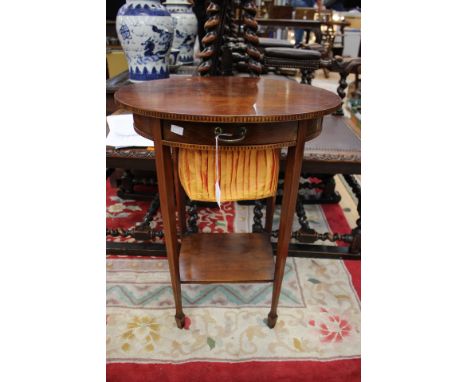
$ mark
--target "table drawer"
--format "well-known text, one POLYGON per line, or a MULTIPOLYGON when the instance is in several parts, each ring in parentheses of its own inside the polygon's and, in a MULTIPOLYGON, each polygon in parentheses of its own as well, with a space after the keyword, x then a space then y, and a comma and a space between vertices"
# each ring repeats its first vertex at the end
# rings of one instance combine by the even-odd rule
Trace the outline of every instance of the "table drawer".
MULTIPOLYGON (((211 146, 214 150, 216 133, 221 132, 228 135, 222 135, 219 144, 222 148, 244 146, 261 146, 278 147, 291 146, 295 144, 297 136, 298 121, 258 124, 237 124, 201 123, 177 121, 170 121, 164 120, 162 136, 164 144, 174 146, 190 148, 194 145, 199 146, 211 146)), ((139 133, 152 140, 151 125, 146 117, 134 115, 135 128, 139 133)), ((311 120, 308 121, 307 136, 307 140, 312 139, 320 133, 322 125, 322 118, 311 120)))
POLYGON ((297 133, 297 122, 267 124, 203 124, 178 122, 174 123, 165 122, 163 126, 163 139, 168 142, 175 143, 182 143, 194 145, 215 145, 215 139, 216 133, 230 134, 233 136, 221 135, 219 142, 219 146, 239 146, 262 145, 271 145, 291 142, 295 142, 297 133), (174 124, 180 128, 173 128, 174 124))

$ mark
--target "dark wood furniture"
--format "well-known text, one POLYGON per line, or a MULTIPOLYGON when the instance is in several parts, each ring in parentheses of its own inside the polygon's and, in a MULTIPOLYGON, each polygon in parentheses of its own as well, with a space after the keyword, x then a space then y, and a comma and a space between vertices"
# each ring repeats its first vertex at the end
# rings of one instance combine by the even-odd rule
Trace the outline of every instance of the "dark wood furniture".
POLYGON ((202 59, 197 71, 203 76, 232 75, 237 72, 248 72, 252 75, 257 75, 262 72, 261 54, 258 48, 258 38, 256 34, 258 25, 255 19, 257 8, 254 0, 241 0, 237 3, 233 0, 211 0, 206 9, 207 19, 204 25, 205 35, 202 40, 203 49, 197 56, 202 59))
MULTIPOLYGON (((323 68, 331 71, 336 72, 340 75, 339 85, 337 89, 337 93, 343 101, 346 95, 345 90, 348 86, 346 78, 349 74, 354 73, 356 77, 356 82, 361 72, 361 57, 356 58, 336 56, 329 60, 325 60, 321 63, 323 68)), ((340 116, 345 115, 341 106, 334 114, 340 116)))
MULTIPOLYGON (((307 30, 307 41, 311 30, 315 31, 319 44, 321 39, 321 26, 326 25, 328 31, 333 31, 334 25, 338 25, 343 29, 349 22, 337 22, 324 19, 316 20, 268 19, 256 19, 257 8, 254 0, 239 0, 238 9, 239 18, 235 18, 235 13, 236 6, 234 0, 211 0, 206 10, 207 20, 204 25, 205 35, 202 40, 203 49, 198 56, 202 59, 197 71, 203 76, 232 75, 241 72, 248 72, 252 75, 258 75, 263 72, 264 61, 262 52, 259 48, 259 38, 256 34, 260 25, 298 28, 307 30)), ((329 32, 323 34, 328 42, 329 32)), ((287 63, 297 68, 297 59, 295 63, 287 63)), ((303 69, 304 60, 300 60, 301 69, 303 69)), ((280 9, 293 9, 287 6, 280 9)), ((308 66, 307 71, 313 72, 308 66)))
POLYGON ((313 32, 316 36, 316 42, 320 44, 322 39, 321 26, 327 26, 327 30, 336 26, 340 27, 341 33, 344 33, 344 28, 351 24, 347 21, 339 21, 311 20, 287 19, 257 18, 256 20, 259 26, 267 26, 276 27, 304 29, 306 32, 306 41, 308 44, 310 37, 310 32, 313 32))
MULTIPOLYGON (((336 68, 335 59, 333 56, 333 50, 335 35, 334 25, 339 25, 342 33, 349 22, 342 21, 336 22, 331 19, 331 13, 327 15, 321 13, 314 16, 319 17, 319 20, 298 19, 292 20, 256 19, 258 25, 271 25, 297 28, 306 30, 306 40, 307 44, 301 44, 295 47, 303 49, 291 49, 289 41, 269 38, 260 38, 259 43, 259 48, 263 55, 262 63, 266 72, 273 69, 277 72, 281 69, 286 68, 300 69, 301 73, 301 83, 311 84, 314 77, 314 71, 322 67, 328 79, 328 67, 336 68), (316 35, 316 42, 312 44, 308 44, 311 30, 316 35), (322 32, 322 26, 326 27, 322 32)), ((342 87, 343 83, 340 82, 339 92, 343 91, 342 87)), ((341 109, 337 115, 343 115, 341 109)))
POLYGON ((322 54, 319 51, 313 50, 285 48, 279 47, 268 47, 264 49, 264 60, 263 58, 264 67, 267 72, 272 69, 276 71, 277 70, 285 68, 294 69, 299 69, 301 73, 301 83, 311 85, 314 72, 320 67, 322 54))
MULTIPOLYGON (((273 281, 272 305, 268 318, 268 327, 274 328, 277 318, 277 309, 296 205, 305 142, 319 135, 322 127, 323 116, 331 113, 340 106, 340 99, 335 94, 321 89, 300 85, 291 81, 282 81, 259 78, 217 77, 188 77, 184 78, 172 78, 122 87, 116 92, 115 99, 123 107, 134 113, 135 130, 143 136, 153 139, 161 212, 164 229, 164 236, 176 308, 175 318, 178 327, 183 329, 185 317, 182 309, 181 282, 258 282, 273 281), (172 122, 186 129, 201 132, 198 144, 212 147, 215 143, 215 127, 222 127, 230 130, 245 129, 245 140, 235 143, 236 146, 249 145, 257 148, 266 147, 288 147, 285 169, 284 186, 276 260, 272 257, 272 249, 266 233, 230 234, 230 238, 196 233, 188 236, 182 223, 177 236, 176 213, 184 214, 180 207, 182 190, 173 167, 173 159, 179 147, 194 147, 190 139, 183 140, 184 135, 175 138, 170 132, 172 122), (219 271, 223 275, 215 276, 219 271)), ((222 147, 232 145, 229 143, 221 143, 222 147)), ((181 221, 186 217, 179 216, 181 221)))

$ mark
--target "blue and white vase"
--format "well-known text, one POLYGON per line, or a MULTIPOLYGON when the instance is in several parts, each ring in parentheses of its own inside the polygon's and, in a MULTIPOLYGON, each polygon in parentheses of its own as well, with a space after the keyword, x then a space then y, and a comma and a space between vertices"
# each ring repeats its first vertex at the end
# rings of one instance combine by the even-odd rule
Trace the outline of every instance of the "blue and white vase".
POLYGON ((160 2, 160 0, 126 0, 126 3, 119 9, 116 20, 116 27, 119 39, 125 53, 129 68, 129 77, 131 82, 136 82, 168 78, 169 76, 169 70, 168 65, 171 46, 173 40, 174 30, 172 17, 168 11, 160 2))
POLYGON ((168 0, 164 3, 166 7, 171 14, 174 20, 174 26, 175 32, 172 48, 180 50, 180 52, 177 60, 177 64, 188 65, 194 63, 194 47, 197 36, 198 27, 197 26, 197 19, 192 10, 192 5, 186 0, 168 0))

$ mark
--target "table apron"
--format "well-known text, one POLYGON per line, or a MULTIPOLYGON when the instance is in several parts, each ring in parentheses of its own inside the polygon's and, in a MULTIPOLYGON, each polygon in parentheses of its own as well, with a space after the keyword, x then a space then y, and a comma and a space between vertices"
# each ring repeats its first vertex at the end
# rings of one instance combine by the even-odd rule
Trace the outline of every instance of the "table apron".
MULTIPOLYGON (((219 142, 220 150, 230 150, 240 148, 246 149, 251 148, 277 148, 295 146, 297 138, 298 121, 269 123, 204 123, 162 120, 162 132, 163 144, 174 147, 184 148, 214 150, 215 148, 215 129, 220 127, 224 133, 232 134, 233 138, 237 136, 243 127, 245 130, 245 137, 242 141, 233 143, 219 142), (179 129, 172 128, 173 125, 180 127, 179 129)), ((152 128, 155 118, 134 114, 134 127, 137 133, 149 139, 153 139, 152 128)), ((306 140, 310 140, 319 135, 322 129, 323 117, 307 120, 307 129, 306 140)))

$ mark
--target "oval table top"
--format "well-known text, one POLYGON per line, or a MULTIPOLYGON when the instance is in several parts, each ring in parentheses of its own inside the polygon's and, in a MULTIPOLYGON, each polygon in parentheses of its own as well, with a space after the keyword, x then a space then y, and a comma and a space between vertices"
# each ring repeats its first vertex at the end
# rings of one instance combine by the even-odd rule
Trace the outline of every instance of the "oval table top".
POLYGON ((341 99, 332 92, 308 85, 303 85, 293 81, 260 78, 240 77, 174 77, 167 79, 150 81, 126 86, 119 89, 115 94, 115 99, 119 104, 137 114, 176 121, 235 123, 255 123, 278 122, 312 119, 331 113, 340 107, 341 99))

